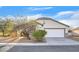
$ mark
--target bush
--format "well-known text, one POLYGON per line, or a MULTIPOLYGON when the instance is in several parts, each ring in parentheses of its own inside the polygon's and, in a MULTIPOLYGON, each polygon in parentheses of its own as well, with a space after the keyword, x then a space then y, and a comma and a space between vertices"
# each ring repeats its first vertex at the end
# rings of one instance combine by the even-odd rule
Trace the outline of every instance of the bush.
POLYGON ((36 31, 32 33, 32 35, 36 40, 37 41, 42 41, 42 40, 46 34, 47 32, 44 30, 36 30, 36 31))

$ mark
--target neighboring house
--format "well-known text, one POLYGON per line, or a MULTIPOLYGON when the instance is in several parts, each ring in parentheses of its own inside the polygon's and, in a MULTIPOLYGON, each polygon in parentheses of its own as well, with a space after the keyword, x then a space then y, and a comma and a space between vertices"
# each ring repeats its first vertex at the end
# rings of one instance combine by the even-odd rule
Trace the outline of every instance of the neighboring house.
POLYGON ((79 37, 79 27, 75 28, 71 30, 71 35, 74 37, 79 37))
POLYGON ((48 32, 47 33, 46 37, 65 37, 66 33, 68 33, 68 31, 70 27, 67 25, 57 21, 51 18, 46 17, 42 17, 37 19, 36 20, 40 23, 44 25, 44 27, 43 25, 44 29, 48 32))
POLYGON ((72 32, 79 34, 79 27, 78 27, 74 29, 72 29, 72 32))

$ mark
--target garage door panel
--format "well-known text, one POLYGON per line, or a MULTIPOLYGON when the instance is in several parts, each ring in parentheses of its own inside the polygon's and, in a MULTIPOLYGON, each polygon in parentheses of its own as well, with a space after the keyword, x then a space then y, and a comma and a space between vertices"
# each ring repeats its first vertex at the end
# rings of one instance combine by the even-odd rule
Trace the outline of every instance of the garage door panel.
POLYGON ((47 33, 46 37, 64 37, 64 29, 46 29, 47 33))

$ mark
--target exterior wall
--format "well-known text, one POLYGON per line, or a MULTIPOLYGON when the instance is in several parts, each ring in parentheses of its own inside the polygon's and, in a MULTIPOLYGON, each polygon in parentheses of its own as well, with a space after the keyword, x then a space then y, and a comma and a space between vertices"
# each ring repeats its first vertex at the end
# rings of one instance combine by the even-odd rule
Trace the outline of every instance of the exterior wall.
POLYGON ((43 24, 43 22, 45 22, 44 27, 45 28, 65 28, 66 33, 67 33, 69 28, 66 26, 56 22, 51 20, 38 20, 39 23, 43 24))

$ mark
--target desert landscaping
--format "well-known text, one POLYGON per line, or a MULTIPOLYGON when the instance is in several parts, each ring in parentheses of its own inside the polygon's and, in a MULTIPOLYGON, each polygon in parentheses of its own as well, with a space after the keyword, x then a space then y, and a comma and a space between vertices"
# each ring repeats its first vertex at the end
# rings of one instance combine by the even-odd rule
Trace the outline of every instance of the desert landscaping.
POLYGON ((43 24, 40 24, 39 22, 36 21, 36 20, 30 20, 30 21, 27 21, 26 19, 22 19, 20 20, 19 18, 18 23, 17 22, 11 19, 6 18, 6 20, 3 21, 3 20, 0 21, 0 43, 8 43, 8 42, 11 43, 11 42, 14 43, 15 40, 17 40, 17 38, 20 38, 21 37, 21 38, 23 37, 23 38, 26 38, 26 39, 28 41, 28 40, 31 41, 32 40, 32 41, 42 41, 43 37, 46 35, 46 31, 44 29, 39 28, 39 26, 43 27, 43 24), (22 20, 24 20, 23 22, 22 20), (3 22, 3 23, 2 22, 3 22), (2 23, 2 24, 1 24, 2 23), (3 25, 2 25, 3 24, 3 25))

